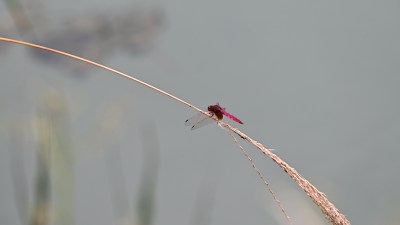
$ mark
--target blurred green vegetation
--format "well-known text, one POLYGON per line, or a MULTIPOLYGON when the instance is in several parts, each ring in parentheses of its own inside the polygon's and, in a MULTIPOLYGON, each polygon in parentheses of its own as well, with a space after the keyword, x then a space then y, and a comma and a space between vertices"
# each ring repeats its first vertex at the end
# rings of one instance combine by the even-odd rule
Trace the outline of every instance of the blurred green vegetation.
POLYGON ((34 225, 47 224, 73 224, 73 156, 70 147, 68 123, 68 109, 66 101, 59 94, 53 93, 49 93, 45 95, 43 103, 39 108, 39 114, 37 122, 38 135, 37 140, 38 145, 37 150, 37 167, 35 193, 36 193, 34 206, 32 212, 30 224, 34 225), (50 217, 54 210, 54 218, 50 217), (55 201, 52 201, 52 196, 54 196, 55 201))
MULTIPOLYGON (((33 200, 30 206, 26 207, 29 201, 27 196, 29 187, 24 164, 23 155, 11 153, 13 165, 11 169, 15 190, 15 200, 21 224, 39 225, 56 224, 74 225, 74 201, 75 197, 74 190, 74 166, 75 156, 71 145, 68 103, 62 94, 48 90, 42 99, 42 103, 38 107, 38 115, 35 121, 36 135, 33 135, 37 144, 35 154, 36 165, 33 190, 33 200)), ((149 225, 153 224, 155 213, 158 166, 159 162, 159 150, 157 134, 154 126, 143 126, 140 131, 142 135, 144 157, 142 175, 139 184, 138 197, 134 211, 130 210, 128 195, 121 165, 121 158, 118 148, 111 148, 107 156, 110 162, 108 166, 112 201, 111 205, 115 214, 114 219, 115 224, 128 224, 149 225)), ((102 135, 111 134, 121 121, 117 118, 113 118, 112 121, 106 119, 98 122, 103 126, 102 135)), ((12 151, 22 147, 17 144, 24 135, 16 134, 14 138, 12 151)), ((116 112, 112 115, 121 115, 116 112)), ((107 142, 111 139, 103 139, 107 142)))

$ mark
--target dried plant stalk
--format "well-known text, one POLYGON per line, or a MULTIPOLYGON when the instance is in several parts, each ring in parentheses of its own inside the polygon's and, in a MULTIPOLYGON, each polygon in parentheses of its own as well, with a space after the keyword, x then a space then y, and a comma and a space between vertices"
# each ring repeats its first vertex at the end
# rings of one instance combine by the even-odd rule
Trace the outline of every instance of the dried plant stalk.
POLYGON ((295 169, 291 167, 279 157, 270 151, 260 143, 254 140, 237 129, 221 121, 219 121, 209 113, 169 93, 147 83, 143 81, 111 68, 95 62, 74 55, 50 48, 30 43, 8 38, 0 37, 0 41, 15 43, 32 47, 56 53, 88 63, 104 69, 129 79, 139 83, 158 92, 163 94, 204 114, 215 119, 220 125, 230 130, 249 142, 259 149, 276 163, 299 185, 320 209, 328 220, 335 225, 350 225, 350 223, 344 215, 329 201, 325 195, 321 192, 307 180, 300 175, 295 169))
POLYGON ((275 193, 270 186, 269 182, 267 180, 263 175, 256 165, 254 161, 249 155, 247 152, 239 142, 235 136, 233 135, 229 129, 225 129, 230 136, 231 136, 234 141, 238 146, 240 149, 242 153, 249 161, 261 180, 262 180, 267 189, 272 196, 274 200, 277 204, 278 206, 281 210, 286 219, 289 223, 290 224, 292 224, 292 222, 289 216, 283 206, 281 202, 278 198, 275 193))
POLYGON ((276 155, 274 154, 260 143, 254 140, 235 128, 234 128, 228 124, 218 121, 222 126, 230 130, 260 149, 263 153, 269 157, 283 169, 307 194, 320 209, 324 214, 327 219, 334 225, 350 225, 350 223, 347 219, 327 198, 325 194, 321 192, 313 185, 306 179, 301 176, 295 169, 289 166, 289 165, 276 155))

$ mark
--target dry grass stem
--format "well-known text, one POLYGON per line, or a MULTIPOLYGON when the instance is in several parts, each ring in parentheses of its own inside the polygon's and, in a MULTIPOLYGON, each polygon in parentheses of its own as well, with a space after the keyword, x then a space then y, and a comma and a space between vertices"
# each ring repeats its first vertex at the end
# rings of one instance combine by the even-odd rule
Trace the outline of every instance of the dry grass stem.
MULTIPOLYGON (((299 174, 296 170, 270 151, 260 143, 254 140, 237 129, 221 121, 217 121, 217 119, 213 117, 220 125, 230 130, 249 142, 259 149, 276 163, 299 185, 320 209, 328 220, 335 225, 350 225, 350 223, 347 219, 327 198, 327 197, 314 186, 299 174)), ((74 55, 50 48, 30 43, 7 38, 0 37, 0 41, 15 43, 32 47, 52 52, 70 57, 96 66, 112 72, 119 75, 139 83, 158 92, 163 94, 200 112, 212 118, 211 114, 198 108, 191 104, 171 94, 138 79, 116 70, 106 66, 97 63, 74 55)))
POLYGON ((283 206, 280 200, 279 200, 274 192, 270 186, 269 182, 267 180, 263 175, 256 165, 252 158, 251 158, 247 152, 241 145, 237 139, 231 132, 230 130, 226 129, 223 126, 223 128, 232 138, 238 146, 245 157, 247 158, 258 175, 263 182, 277 204, 279 208, 280 208, 286 219, 291 225, 292 223, 292 222, 286 211, 283 206))
POLYGON ((350 225, 350 223, 347 219, 327 198, 325 194, 321 192, 306 179, 301 176, 295 169, 289 166, 289 165, 276 155, 274 154, 260 143, 252 139, 237 129, 221 121, 217 121, 220 125, 230 130, 260 149, 263 153, 269 157, 283 169, 307 194, 320 209, 324 214, 327 219, 334 225, 350 225))

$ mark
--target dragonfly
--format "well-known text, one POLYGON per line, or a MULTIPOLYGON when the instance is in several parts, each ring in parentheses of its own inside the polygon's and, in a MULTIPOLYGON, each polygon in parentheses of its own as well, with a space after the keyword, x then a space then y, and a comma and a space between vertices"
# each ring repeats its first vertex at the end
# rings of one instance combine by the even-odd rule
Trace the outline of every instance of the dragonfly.
MULTIPOLYGON (((191 130, 194 130, 198 128, 202 127, 211 123, 215 120, 212 118, 202 113, 200 113, 186 120, 185 123, 186 126, 191 126, 191 130)), ((208 110, 210 114, 214 116, 215 115, 218 120, 222 120, 224 115, 225 116, 234 121, 238 123, 243 124, 243 122, 239 119, 226 111, 225 108, 221 107, 218 102, 216 105, 212 105, 208 106, 208 110)))

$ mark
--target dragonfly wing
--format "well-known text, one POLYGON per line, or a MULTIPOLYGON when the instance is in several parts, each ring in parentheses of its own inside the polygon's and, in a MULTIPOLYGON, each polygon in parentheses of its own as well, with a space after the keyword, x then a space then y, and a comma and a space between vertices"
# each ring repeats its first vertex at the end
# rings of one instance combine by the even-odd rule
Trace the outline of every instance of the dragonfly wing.
POLYGON ((214 121, 213 119, 207 116, 202 113, 200 113, 186 120, 185 123, 186 126, 191 126, 191 130, 193 130, 202 127, 211 123, 214 121))
POLYGON ((188 126, 192 126, 201 120, 205 115, 201 113, 199 113, 190 118, 185 121, 185 125, 188 126))
POLYGON ((220 110, 222 114, 234 121, 238 123, 243 124, 243 123, 242 121, 231 114, 227 112, 223 109, 220 110))

